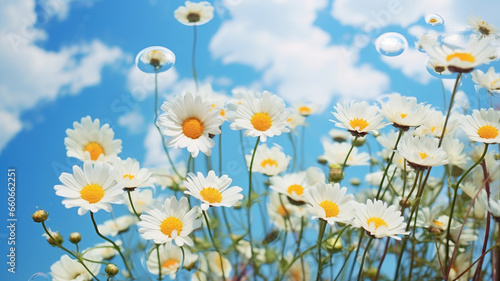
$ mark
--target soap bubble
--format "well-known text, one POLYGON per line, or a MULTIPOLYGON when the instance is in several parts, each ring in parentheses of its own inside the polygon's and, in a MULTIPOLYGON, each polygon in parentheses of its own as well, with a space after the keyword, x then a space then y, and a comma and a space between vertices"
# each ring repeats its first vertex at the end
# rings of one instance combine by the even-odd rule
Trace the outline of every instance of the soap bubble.
POLYGON ((443 18, 440 15, 436 14, 430 14, 425 17, 425 22, 429 25, 434 26, 438 26, 443 24, 444 22, 443 18))
POLYGON ((393 32, 389 32, 381 35, 377 38, 375 42, 376 50, 381 54, 387 56, 397 56, 403 53, 408 47, 408 43, 405 37, 398 33, 393 32))
POLYGON ((146 73, 159 73, 164 72, 172 68, 175 62, 175 56, 173 52, 168 49, 164 47, 157 46, 153 46, 144 49, 140 51, 136 57, 135 61, 138 68, 142 71, 146 73))

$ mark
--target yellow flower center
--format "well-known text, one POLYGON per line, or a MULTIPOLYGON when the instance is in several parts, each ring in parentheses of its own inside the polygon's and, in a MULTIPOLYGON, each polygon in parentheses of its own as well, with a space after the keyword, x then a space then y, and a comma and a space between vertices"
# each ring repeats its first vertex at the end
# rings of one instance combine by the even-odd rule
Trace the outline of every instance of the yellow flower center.
POLYGON ((266 159, 261 162, 261 165, 264 169, 267 166, 273 166, 278 167, 278 162, 273 159, 270 158, 266 159))
POLYGON ((280 205, 277 210, 278 213, 284 217, 288 216, 287 215, 288 212, 289 214, 289 211, 281 205, 280 205))
POLYGON ((422 160, 428 157, 429 155, 428 154, 424 152, 423 154, 423 152, 419 152, 419 154, 422 160))
POLYGON ((500 87, 500 78, 498 79, 497 79, 493 81, 492 80, 491 87, 495 89, 500 87), (497 86, 496 84, 498 83, 499 85, 497 86))
POLYGON ((477 133, 479 136, 480 137, 484 139, 491 139, 496 138, 499 134, 499 130, 496 128, 490 125, 483 125, 485 126, 481 126, 478 130, 477 133))
POLYGON ((81 198, 87 201, 92 204, 95 203, 99 202, 104 196, 104 190, 101 185, 93 184, 89 184, 82 188, 80 192, 81 198))
POLYGON ((444 224, 442 222, 435 220, 434 219, 433 224, 434 224, 440 227, 443 227, 444 224))
POLYGON ((287 192, 288 192, 291 196, 293 191, 294 192, 299 196, 303 194, 304 188, 303 186, 295 184, 288 186, 287 192))
POLYGON ((355 118, 351 120, 350 121, 349 123, 351 127, 359 131, 361 131, 365 129, 369 124, 365 119, 359 118, 355 118))
POLYGON ((328 218, 337 216, 339 212, 339 209, 337 204, 328 200, 324 200, 321 204, 318 205, 323 208, 325 212, 325 216, 328 218))
POLYGON ((432 133, 434 133, 436 129, 436 126, 433 126, 429 129, 431 129, 432 133))
POLYGON ((176 230, 177 231, 177 235, 179 235, 182 230, 183 225, 180 219, 176 217, 169 217, 165 219, 164 219, 160 226, 160 229, 162 233, 166 235, 171 236, 172 231, 176 230))
POLYGON ((375 231, 379 227, 383 225, 386 227, 388 227, 388 225, 385 221, 384 219, 377 217, 370 217, 367 221, 367 225, 371 225, 369 224, 374 223, 375 225, 375 231))
POLYGON ((266 113, 257 113, 251 118, 251 122, 254 128, 259 131, 265 131, 269 129, 272 125, 272 121, 270 116, 266 113))
POLYGON ((400 115, 403 120, 405 117, 407 117, 408 114, 406 113, 401 113, 400 115))
POLYGON ((189 118, 184 121, 182 125, 183 134, 192 139, 197 139, 202 135, 204 131, 204 127, 202 122, 197 118, 193 117, 194 118, 189 118))
POLYGON ((104 153, 104 151, 102 147, 99 143, 95 142, 90 142, 84 147, 84 151, 88 151, 90 153, 91 159, 92 160, 94 161, 97 160, 100 155, 104 153))
POLYGON ((432 18, 428 21, 431 23, 436 23, 437 21, 437 19, 436 18, 432 18))
POLYGON ((132 180, 135 176, 131 174, 127 174, 123 175, 123 178, 129 178, 129 180, 132 180))
POLYGON ((179 266, 179 261, 176 259, 171 258, 167 260, 162 263, 162 267, 169 268, 169 269, 178 268, 179 266))
POLYGON ((453 59, 457 58, 461 61, 466 61, 472 63, 476 62, 475 61, 475 57, 469 53, 462 53, 458 52, 456 53, 455 53, 448 55, 446 59, 448 62, 453 59))
POLYGON ((311 109, 309 107, 305 106, 301 106, 298 110, 301 115, 309 115, 311 113, 311 109))
POLYGON ((202 195, 203 200, 207 201, 210 203, 220 203, 222 199, 222 196, 219 190, 211 187, 205 187, 207 188, 203 188, 200 192, 201 197, 202 195))

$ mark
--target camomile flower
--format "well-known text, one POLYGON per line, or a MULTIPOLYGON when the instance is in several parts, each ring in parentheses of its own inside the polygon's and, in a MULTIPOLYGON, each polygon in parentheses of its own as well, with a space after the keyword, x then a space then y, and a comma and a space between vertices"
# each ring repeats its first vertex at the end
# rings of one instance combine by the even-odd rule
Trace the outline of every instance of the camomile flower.
POLYGON ((190 210, 188 199, 186 197, 182 197, 179 201, 173 196, 169 198, 166 198, 162 209, 151 209, 140 216, 139 228, 139 232, 144 239, 148 240, 152 240, 157 244, 168 243, 174 241, 177 246, 182 246, 185 244, 189 246, 195 245, 189 235, 193 230, 201 226, 201 210, 196 206, 190 210))
MULTIPOLYGON (((467 281, 471 279, 476 271, 477 264, 471 265, 471 259, 472 251, 467 253, 459 253, 453 261, 453 264, 450 269, 449 273, 448 280, 467 281), (460 274, 467 270, 467 272, 457 279, 460 274)), ((440 256, 443 257, 443 255, 440 256)))
POLYGON ((74 157, 82 161, 90 160, 95 161, 100 161, 111 162, 122 150, 121 140, 115 140, 113 131, 109 126, 109 124, 104 124, 101 128, 99 119, 92 120, 90 116, 88 116, 81 119, 80 123, 74 121, 73 125, 74 129, 67 129, 66 132, 67 136, 64 140, 68 157, 74 157))
POLYGON ((294 105, 294 110, 299 114, 306 117, 313 114, 317 113, 320 107, 319 104, 307 103, 301 102, 294 105))
MULTIPOLYGON (((113 244, 109 242, 105 241, 107 242, 97 244, 93 247, 89 249, 82 251, 86 254, 84 255, 91 254, 100 257, 105 260, 109 260, 120 253, 115 249, 113 244)), ((123 244, 121 240, 116 240, 115 243, 118 247, 122 248, 122 244, 123 244)))
POLYGON ((287 133, 291 131, 287 127, 287 121, 290 115, 289 111, 285 111, 285 103, 281 98, 266 91, 261 94, 259 93, 246 92, 242 93, 243 97, 239 102, 226 104, 228 121, 232 122, 229 127, 234 130, 244 130, 244 136, 259 137, 264 142, 270 137, 281 135, 281 133, 287 133))
POLYGON ((57 185, 53 188, 56 190, 56 195, 67 198, 62 201, 66 208, 79 207, 78 212, 79 215, 84 215, 87 211, 96 212, 102 209, 110 213, 112 209, 111 203, 118 204, 122 204, 121 197, 123 192, 124 181, 117 182, 115 181, 117 173, 109 163, 97 162, 93 166, 91 161, 85 161, 83 165, 83 170, 77 165, 73 166, 73 174, 63 173, 59 178, 63 185, 57 185))
MULTIPOLYGON (((348 153, 352 146, 351 144, 345 142, 339 143, 337 142, 333 143, 327 142, 323 142, 323 145, 325 153, 321 156, 331 165, 342 165, 344 162, 348 153)), ((357 148, 353 147, 348 159, 347 158, 346 166, 352 166, 369 165, 370 157, 368 153, 364 152, 358 152, 357 148)))
POLYGON ((301 217, 306 215, 305 209, 300 206, 293 205, 283 196, 276 192, 269 192, 269 202, 267 205, 267 209, 270 219, 274 226, 281 230, 291 230, 293 231, 300 230, 301 222, 301 217))
POLYGON ((130 215, 124 215, 117 218, 105 221, 103 224, 98 225, 98 229, 101 234, 107 236, 111 236, 113 237, 120 233, 128 230, 131 225, 137 222, 137 220, 136 216, 130 215))
POLYGON ((494 67, 490 67, 486 73, 480 70, 476 70, 471 73, 472 80, 481 87, 487 89, 490 94, 493 93, 500 93, 500 73, 496 73, 494 67))
POLYGON ((186 247, 184 247, 184 257, 181 248, 169 243, 161 245, 156 249, 152 250, 146 262, 148 270, 153 274, 159 275, 160 271, 162 276, 169 275, 170 279, 175 279, 177 272, 181 266, 182 261, 183 263, 183 268, 188 268, 194 264, 198 258, 198 256, 194 254, 186 247), (159 251, 160 260, 158 262, 158 253, 155 251, 159 251), (159 263, 161 266, 161 271, 159 269, 159 263))
POLYGON ((496 111, 494 108, 490 108, 486 111, 485 109, 478 110, 474 110, 471 116, 470 115, 466 116, 462 119, 463 121, 461 124, 463 129, 468 136, 471 141, 474 141, 491 144, 494 143, 500 143, 500 111, 496 111))
MULTIPOLYGON (((312 272, 312 270, 310 264, 303 259, 297 259, 288 270, 286 274, 286 280, 291 281, 296 281, 311 280, 312 272)), ((286 260, 289 262, 291 262, 293 258, 291 255, 287 255, 286 260)))
POLYGON ((371 236, 375 238, 390 237, 400 241, 402 239, 396 235, 408 235, 410 232, 405 231, 406 225, 400 211, 397 210, 400 208, 394 205, 389 206, 384 202, 380 200, 375 200, 373 201, 368 199, 366 204, 357 204, 354 214, 354 219, 352 224, 357 227, 361 227, 371 236))
POLYGON ((332 139, 333 141, 338 142, 344 142, 348 140, 352 135, 348 132, 344 130, 335 129, 331 129, 328 134, 332 139))
POLYGON ((292 111, 292 113, 288 119, 287 122, 287 126, 295 133, 296 133, 297 127, 303 126, 307 126, 308 125, 306 122, 306 117, 302 115, 295 111, 292 111))
POLYGON ((176 191, 180 190, 183 191, 186 189, 183 184, 183 180, 187 175, 187 171, 185 163, 180 163, 175 165, 177 171, 179 175, 173 171, 172 167, 159 167, 152 170, 152 175, 155 179, 155 183, 161 187, 161 190, 166 190, 164 189, 169 188, 172 190, 176 191))
POLYGON ((130 158, 123 160, 118 157, 112 162, 114 168, 118 173, 116 181, 124 181, 125 189, 132 191, 138 187, 153 187, 155 180, 152 176, 152 173, 148 169, 144 168, 140 168, 139 162, 137 160, 130 158))
POLYGON ((216 143, 209 137, 221 133, 220 126, 223 122, 218 110, 210 110, 211 106, 209 102, 205 101, 201 97, 186 91, 182 96, 178 96, 171 102, 164 102, 161 108, 165 113, 160 116, 158 120, 158 125, 161 129, 163 134, 170 137, 166 141, 167 146, 176 148, 186 148, 191 153, 192 157, 197 157, 200 151, 209 157, 211 154, 211 149, 216 143))
POLYGON ((422 137, 413 136, 408 134, 402 137, 397 150, 407 161, 411 167, 417 170, 423 170, 430 167, 448 164, 447 154, 442 147, 438 147, 438 140, 433 138, 424 136, 422 137))
POLYGON ((472 18, 468 18, 468 23, 471 25, 475 32, 477 32, 485 36, 495 35, 498 31, 498 28, 493 25, 486 22, 480 17, 470 17, 472 18))
POLYGON ((223 256, 222 257, 222 264, 221 262, 219 253, 215 251, 214 251, 207 253, 207 259, 208 265, 212 273, 213 273, 218 277, 222 277, 224 271, 224 274, 225 278, 229 278, 231 274, 232 270, 232 266, 229 260, 223 256))
POLYGON ((342 187, 337 183, 333 185, 325 183, 317 183, 309 187, 305 192, 305 197, 310 205, 308 210, 313 214, 313 218, 318 218, 327 221, 330 225, 334 225, 337 222, 350 224, 353 218, 353 212, 355 205, 354 196, 351 194, 346 195, 347 189, 346 187, 342 187))
POLYGON ((411 127, 417 127, 423 124, 429 112, 430 105, 425 105, 422 103, 417 103, 417 99, 414 97, 410 97, 402 96, 398 93, 394 93, 378 99, 381 106, 381 112, 389 122, 393 123, 395 127, 407 130, 411 127))
POLYGON ((447 154, 448 160, 451 165, 458 167, 464 170, 466 169, 469 158, 464 152, 464 144, 459 140, 455 138, 449 137, 445 137, 443 141, 442 146, 444 150, 447 154))
POLYGON ((219 206, 230 207, 235 205, 239 201, 244 198, 241 192, 243 188, 236 186, 229 187, 232 181, 227 175, 222 175, 221 177, 217 177, 214 171, 210 169, 206 178, 200 171, 196 175, 190 172, 184 183, 187 189, 184 193, 194 197, 202 201, 201 208, 204 212, 211 206, 219 206))
MULTIPOLYGON (((257 147, 257 151, 255 153, 254 162, 252 171, 264 174, 268 176, 273 176, 281 173, 285 171, 289 164, 291 158, 284 154, 283 150, 280 146, 276 145, 270 148, 266 144, 262 144, 257 147)), ((251 157, 252 159, 253 149, 250 155, 244 155, 247 163, 247 167, 250 167, 251 157)))
POLYGON ((134 209, 139 214, 142 214, 147 208, 153 204, 155 200, 153 197, 153 191, 150 189, 140 189, 138 190, 137 190, 131 195, 132 201, 134 207, 135 208, 133 209, 127 194, 123 194, 123 200, 127 206, 130 213, 134 214, 134 209))
MULTIPOLYGON (((437 138, 441 138, 444 125, 446 117, 442 112, 436 110, 430 109, 427 115, 427 117, 424 121, 422 125, 414 130, 413 134, 417 136, 425 136, 423 135, 432 136, 437 138)), ((448 121, 444 136, 450 135, 454 132, 458 125, 459 121, 459 114, 452 112, 448 121)))
POLYGON ((270 188, 275 191, 285 195, 294 201, 298 203, 304 203, 305 199, 305 191, 309 185, 306 179, 307 175, 305 171, 294 173, 289 173, 282 176, 274 176, 270 178, 270 188))
POLYGON ((482 64, 489 63, 492 57, 496 57, 496 48, 490 45, 492 38, 484 38, 480 39, 475 38, 471 39, 467 48, 459 49, 453 49, 445 45, 426 44, 422 44, 423 50, 429 55, 430 59, 434 64, 443 66, 447 69, 452 72, 467 73, 472 71, 476 67, 482 64))
POLYGON ((93 276, 88 272, 90 271, 96 277, 99 273, 101 268, 100 259, 96 256, 90 255, 86 255, 84 258, 99 262, 94 262, 84 261, 85 266, 89 269, 89 271, 78 261, 70 258, 68 255, 63 255, 60 260, 55 263, 50 267, 51 271, 52 280, 57 281, 88 281, 93 280, 93 276))
POLYGON ((213 17, 214 8, 209 2, 205 1, 200 2, 196 3, 190 1, 186 1, 185 6, 181 6, 177 8, 174 12, 174 17, 181 23, 188 26, 197 25, 202 25, 210 21, 213 17))
MULTIPOLYGON (((250 243, 246 240, 240 239, 242 240, 239 240, 235 247, 237 251, 243 255, 246 259, 250 260, 252 256, 252 249, 250 243)), ((260 261, 261 262, 265 262, 266 258, 265 256, 266 252, 265 248, 261 248, 253 247, 254 257, 255 255, 256 260, 260 261)))
POLYGON ((334 120, 329 120, 335 123, 335 126, 347 129, 354 136, 358 136, 362 137, 370 132, 378 130, 386 126, 388 124, 383 122, 383 117, 378 113, 379 109, 375 106, 369 106, 365 101, 357 102, 353 101, 349 103, 346 102, 342 105, 338 103, 334 108, 337 111, 332 113, 339 122, 335 122, 334 120))

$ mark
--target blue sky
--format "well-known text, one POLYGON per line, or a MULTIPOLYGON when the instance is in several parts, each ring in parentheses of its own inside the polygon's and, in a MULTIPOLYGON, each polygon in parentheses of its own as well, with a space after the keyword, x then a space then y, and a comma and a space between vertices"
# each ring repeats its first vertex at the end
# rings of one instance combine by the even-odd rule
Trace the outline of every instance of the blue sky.
MULTIPOLYGON (((36 272, 48 273, 51 264, 59 259, 61 252, 48 246, 41 237, 41 226, 31 222, 30 215, 40 207, 50 212, 50 226, 66 234, 78 230, 91 236, 89 217, 79 217, 74 209, 65 209, 53 189, 61 172, 67 171, 79 161, 67 158, 64 144, 65 130, 72 127, 72 123, 88 115, 110 124, 117 138, 123 139, 123 157, 134 157, 149 167, 167 163, 152 125, 153 89, 152 76, 141 73, 134 65, 135 55, 143 48, 155 45, 167 47, 175 53, 177 59, 175 67, 159 77, 160 96, 170 96, 194 87, 191 72, 192 27, 185 26, 174 20, 173 11, 185 1, 136 1, 32 0, 4 1, 0 2, 1 63, 0 68, 0 183, 6 187, 6 169, 17 169, 17 272, 14 280, 25 280, 36 272), (82 225, 88 225, 87 229, 78 229, 82 225)), ((310 1, 262 0, 221 0, 211 2, 215 8, 214 20, 198 28, 197 69, 201 85, 211 84, 215 92, 227 94, 235 87, 242 86, 256 90, 268 90, 281 96, 289 104, 303 100, 322 104, 322 112, 309 120, 306 163, 314 165, 317 156, 322 153, 320 141, 334 125, 330 122, 332 105, 341 100, 358 99, 374 100, 382 94, 397 92, 418 98, 442 109, 441 82, 429 74, 425 68, 426 55, 415 49, 414 42, 424 33, 439 35, 456 33, 458 38, 447 37, 450 42, 460 43, 469 33, 466 17, 479 16, 500 27, 497 1, 410 1, 406 0, 374 1, 322 0, 310 1), (406 37, 409 47, 402 55, 395 57, 380 56, 373 43, 377 37, 386 32, 397 32, 406 37), (445 24, 438 27, 427 26, 423 18, 430 13, 437 13, 444 18, 445 24)), ((476 90, 467 76, 462 87, 473 109, 477 107, 476 90)), ((6 218, 6 191, 0 193, 2 208, 1 217, 6 218)), ((7 234, 2 226, 0 236, 3 261, 7 234)), ((282 137, 272 141, 289 148, 288 138, 282 137)), ((482 104, 489 102, 489 97, 480 89, 479 98, 482 104)), ((175 153, 177 162, 186 160, 185 153, 175 153)), ((449 95, 453 80, 443 80, 449 95)), ((228 134, 228 142, 237 141, 237 134, 228 134)), ((495 62, 491 64, 498 70, 500 65, 495 62)), ((109 217, 100 213, 101 221, 109 217)), ((494 101, 498 106, 499 98, 494 96, 494 101)), ((2 266, 1 277, 6 273, 2 266)))

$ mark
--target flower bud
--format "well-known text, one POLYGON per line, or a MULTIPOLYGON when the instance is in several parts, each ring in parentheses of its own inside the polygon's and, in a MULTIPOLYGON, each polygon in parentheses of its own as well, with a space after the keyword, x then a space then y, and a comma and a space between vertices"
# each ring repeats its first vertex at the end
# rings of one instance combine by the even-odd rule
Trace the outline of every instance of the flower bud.
POLYGON ((52 237, 48 236, 50 235, 44 234, 44 235, 46 238, 48 243, 53 246, 58 246, 63 244, 64 240, 63 238, 58 231, 53 232, 51 231, 50 233, 52 237))
POLYGON ((353 145, 357 147, 359 147, 363 146, 366 141, 366 138, 364 137, 358 137, 354 142, 354 138, 353 141, 353 145))
POLYGON ((33 213, 32 217, 34 221, 35 222, 40 223, 46 221, 48 218, 48 213, 46 211, 42 210, 38 210, 33 213))
POLYGON ((327 162, 327 160, 323 157, 318 157, 317 162, 322 165, 325 165, 327 162))
POLYGON ((106 274, 108 274, 110 276, 114 276, 118 274, 119 270, 117 266, 113 264, 108 264, 105 269, 106 274))
POLYGON ((78 232, 74 232, 69 235, 69 241, 74 244, 76 244, 80 242, 81 240, 81 234, 78 232))
POLYGON ((332 166, 329 172, 329 180, 335 183, 341 182, 340 181, 344 178, 344 174, 340 165, 335 165, 333 168, 332 166))
POLYGON ((350 179, 350 183, 354 186, 359 186, 361 184, 361 180, 359 178, 355 177, 350 179))
POLYGON ((341 239, 337 239, 337 237, 333 237, 327 240, 326 239, 325 246, 326 250, 330 253, 336 253, 342 251, 343 247, 343 245, 341 239))

